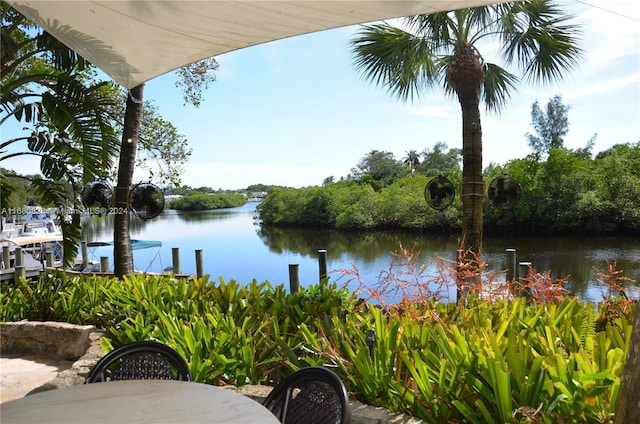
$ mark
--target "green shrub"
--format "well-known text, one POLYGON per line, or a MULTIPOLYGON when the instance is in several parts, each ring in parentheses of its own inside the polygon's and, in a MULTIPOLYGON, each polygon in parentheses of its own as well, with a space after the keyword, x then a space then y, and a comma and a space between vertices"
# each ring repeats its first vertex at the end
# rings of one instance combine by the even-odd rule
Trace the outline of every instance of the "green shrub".
POLYGON ((172 276, 136 275, 123 280, 94 277, 69 278, 55 272, 35 282, 1 283, 0 314, 1 320, 53 320, 104 327, 109 337, 102 342, 105 349, 136 340, 156 339, 173 347, 187 359, 195 381, 213 384, 271 384, 293 370, 310 365, 330 366, 341 375, 353 396, 365 402, 413 415, 431 423, 456 422, 479 423, 569 422, 602 423, 612 419, 620 383, 620 376, 629 346, 635 304, 625 303, 587 304, 571 298, 548 304, 527 304, 525 299, 485 302, 471 298, 466 305, 426 302, 398 309, 359 303, 347 290, 325 281, 292 294, 282 287, 255 281, 245 286, 233 281, 210 282, 206 279, 180 280, 172 276))

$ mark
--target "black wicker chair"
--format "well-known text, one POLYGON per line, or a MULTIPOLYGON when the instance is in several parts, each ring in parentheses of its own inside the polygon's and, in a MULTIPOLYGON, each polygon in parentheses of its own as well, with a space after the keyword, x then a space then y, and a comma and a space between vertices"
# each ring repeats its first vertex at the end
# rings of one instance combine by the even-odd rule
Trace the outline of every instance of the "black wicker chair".
POLYGON ((294 372, 279 382, 262 404, 278 417, 281 423, 288 424, 350 424, 350 407, 347 389, 342 381, 333 371, 323 367, 307 367, 294 372))
POLYGON ((155 341, 139 341, 120 346, 107 354, 98 361, 85 380, 85 383, 91 383, 121 380, 139 380, 143 379, 192 381, 190 370, 184 359, 171 347, 155 341))

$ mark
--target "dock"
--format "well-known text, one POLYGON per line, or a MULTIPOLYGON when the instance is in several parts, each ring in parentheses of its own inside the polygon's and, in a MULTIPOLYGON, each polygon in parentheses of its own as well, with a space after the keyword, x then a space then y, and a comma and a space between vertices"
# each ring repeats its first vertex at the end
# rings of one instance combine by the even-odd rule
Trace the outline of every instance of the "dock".
MULTIPOLYGON (((14 268, 10 268, 6 269, 0 269, 0 281, 15 281, 16 271, 14 268)), ((24 268, 24 278, 29 279, 37 279, 43 271, 42 267, 36 268, 24 268)))
MULTIPOLYGON (((55 250, 52 246, 59 246, 63 239, 63 236, 58 234, 52 235, 44 234, 40 235, 23 236, 1 239, 0 244, 2 247, 2 256, 0 259, 0 281, 10 280, 14 280, 18 277, 22 277, 26 279, 38 278, 41 273, 45 270, 45 266, 61 266, 61 261, 54 262, 55 250)), ((59 251, 57 255, 62 255, 59 251)))

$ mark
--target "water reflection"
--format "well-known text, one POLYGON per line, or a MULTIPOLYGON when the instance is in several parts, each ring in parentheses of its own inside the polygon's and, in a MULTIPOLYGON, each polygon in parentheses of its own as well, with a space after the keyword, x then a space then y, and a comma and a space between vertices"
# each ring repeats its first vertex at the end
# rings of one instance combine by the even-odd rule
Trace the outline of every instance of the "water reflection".
POLYGON ((344 232, 329 230, 287 229, 272 227, 261 227, 257 232, 258 236, 271 251, 277 253, 288 252, 298 252, 308 256, 316 256, 319 249, 325 249, 332 253, 332 259, 336 260, 357 259, 357 262, 370 263, 375 263, 379 260, 381 255, 388 256, 390 252, 397 252, 401 246, 408 249, 413 248, 417 251, 430 253, 443 254, 454 259, 456 250, 459 244, 457 238, 443 235, 418 235, 412 233, 392 231, 356 232, 344 232))
MULTIPOLYGON (((453 262, 459 245, 459 237, 439 234, 420 234, 398 231, 356 232, 343 232, 319 229, 288 229, 259 226, 255 220, 255 204, 248 204, 240 208, 192 213, 166 211, 153 220, 144 221, 132 216, 130 237, 163 241, 161 256, 166 261, 171 261, 171 249, 178 246, 182 253, 181 265, 183 272, 195 273, 195 261, 191 252, 197 249, 202 250, 205 258, 205 272, 215 280, 220 276, 227 280, 234 279, 241 283, 248 283, 254 278, 260 281, 268 280, 274 284, 288 284, 288 264, 297 263, 300 267, 300 280, 303 285, 318 282, 318 250, 327 250, 327 267, 331 271, 356 267, 366 282, 376 282, 380 271, 388 269, 393 254, 401 246, 419 251, 423 262, 429 263, 439 256, 453 262)), ((504 269, 504 252, 506 248, 516 248, 518 261, 530 261, 538 272, 550 270, 553 278, 568 278, 567 288, 583 299, 599 300, 602 289, 595 267, 604 272, 608 269, 606 260, 617 261, 619 269, 624 270, 624 275, 636 280, 636 286, 640 285, 640 241, 633 237, 557 237, 539 238, 485 237, 483 244, 483 257, 490 262, 490 268, 496 271, 504 269)), ((83 223, 83 232, 85 240, 111 240, 113 233, 113 216, 87 218, 83 223)), ((133 260, 146 261, 145 253, 136 251, 133 260)), ((330 274, 334 281, 340 277, 340 273, 335 272, 330 274)), ((162 271, 158 265, 153 271, 162 271)))

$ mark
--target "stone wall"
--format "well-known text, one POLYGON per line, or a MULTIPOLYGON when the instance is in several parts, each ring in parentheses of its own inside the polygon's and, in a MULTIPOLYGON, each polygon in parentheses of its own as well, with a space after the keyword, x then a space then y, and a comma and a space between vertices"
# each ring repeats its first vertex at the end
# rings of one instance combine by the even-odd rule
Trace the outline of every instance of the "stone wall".
POLYGON ((54 379, 45 382, 33 392, 35 392, 76 385, 83 383, 91 368, 96 364, 99 357, 103 355, 100 345, 100 341, 104 333, 91 326, 82 326, 59 322, 48 322, 21 321, 17 322, 0 322, 0 352, 7 354, 41 355, 64 362, 73 361, 71 368, 61 371, 54 379))
POLYGON ((88 350, 90 343, 90 333, 96 329, 92 325, 80 326, 66 323, 54 322, 38 322, 23 321, 19 322, 0 322, 0 351, 7 353, 28 353, 48 355, 71 360, 79 359, 88 350))

